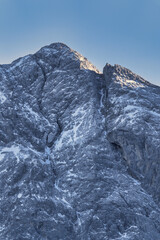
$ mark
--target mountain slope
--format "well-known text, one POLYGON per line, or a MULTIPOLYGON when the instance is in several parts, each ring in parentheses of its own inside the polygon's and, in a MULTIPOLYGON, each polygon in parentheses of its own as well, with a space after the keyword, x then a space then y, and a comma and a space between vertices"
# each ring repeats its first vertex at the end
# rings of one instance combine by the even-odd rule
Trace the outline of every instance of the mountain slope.
POLYGON ((105 239, 120 240, 126 239, 131 240, 141 239, 150 240, 160 240, 159 186, 160 132, 159 122, 160 116, 160 88, 149 83, 127 69, 117 65, 113 66, 106 64, 103 75, 85 58, 62 43, 56 43, 43 48, 35 54, 16 60, 11 65, 0 65, 0 102, 1 106, 0 125, 0 183, 1 195, 0 240, 44 240, 101 240, 105 239))

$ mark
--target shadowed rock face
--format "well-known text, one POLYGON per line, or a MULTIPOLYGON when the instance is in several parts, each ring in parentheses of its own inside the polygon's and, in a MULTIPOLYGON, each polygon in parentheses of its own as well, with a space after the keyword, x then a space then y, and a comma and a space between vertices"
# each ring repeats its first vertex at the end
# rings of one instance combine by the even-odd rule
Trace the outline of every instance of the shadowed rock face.
POLYGON ((7 240, 135 240, 160 240, 160 212, 159 208, 160 194, 159 182, 160 178, 160 106, 160 88, 151 84, 130 71, 118 65, 113 66, 106 64, 103 75, 85 58, 62 43, 57 43, 43 48, 35 54, 24 57, 15 61, 11 65, 0 65, 0 105, 1 109, 0 120, 0 240, 7 240))

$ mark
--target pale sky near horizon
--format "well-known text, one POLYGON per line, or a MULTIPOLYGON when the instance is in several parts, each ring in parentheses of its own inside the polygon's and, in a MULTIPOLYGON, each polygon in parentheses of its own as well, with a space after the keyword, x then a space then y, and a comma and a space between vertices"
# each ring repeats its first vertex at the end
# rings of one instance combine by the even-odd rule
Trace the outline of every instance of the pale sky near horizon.
POLYGON ((9 63, 17 58, 30 53, 34 53, 42 47, 50 44, 54 42, 63 42, 73 49, 79 52, 90 60, 101 71, 106 63, 115 64, 119 64, 126 67, 151 82, 160 85, 160 0, 56 0, 0 0, 0 64, 9 63))

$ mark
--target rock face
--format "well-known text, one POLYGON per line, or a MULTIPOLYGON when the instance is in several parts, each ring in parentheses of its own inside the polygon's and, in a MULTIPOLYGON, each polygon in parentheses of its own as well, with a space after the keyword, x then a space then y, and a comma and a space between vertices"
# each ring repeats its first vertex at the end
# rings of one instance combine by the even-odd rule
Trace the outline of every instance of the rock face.
POLYGON ((0 66, 0 157, 0 240, 138 240, 160 240, 160 211, 159 207, 160 197, 160 102, 160 88, 151 84, 127 69, 117 65, 113 66, 106 64, 103 75, 85 58, 62 43, 57 43, 43 48, 35 54, 24 57, 15 61, 11 64, 0 66))

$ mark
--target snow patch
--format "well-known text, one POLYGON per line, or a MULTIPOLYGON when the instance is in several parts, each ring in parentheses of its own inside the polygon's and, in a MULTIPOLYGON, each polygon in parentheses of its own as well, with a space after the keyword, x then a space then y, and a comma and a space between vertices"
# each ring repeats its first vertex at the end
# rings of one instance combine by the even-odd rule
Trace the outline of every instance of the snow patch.
MULTIPOLYGON (((91 113, 90 116, 87 110, 84 110, 84 107, 79 107, 81 108, 75 109, 77 110, 73 113, 72 114, 74 124, 73 124, 72 128, 69 126, 72 129, 66 130, 64 130, 61 134, 60 138, 55 142, 55 150, 59 150, 62 148, 63 144, 67 145, 69 144, 73 145, 73 146, 79 142, 79 144, 82 137, 83 136, 84 136, 90 127, 90 122, 92 118, 91 113), (88 116, 88 117, 86 116, 87 114, 88 116), (83 127, 84 125, 84 129, 83 127)), ((67 129, 67 126, 66 127, 67 129)))
POLYGON ((26 159, 28 156, 28 154, 25 154, 19 151, 21 150, 19 146, 12 145, 11 147, 7 147, 3 148, 0 152, 0 160, 4 160, 3 159, 5 155, 6 154, 10 152, 12 152, 15 156, 17 160, 18 163, 20 161, 20 157, 24 159, 26 159))
POLYGON ((3 104, 6 100, 7 99, 3 92, 0 91, 0 103, 3 104))
POLYGON ((2 161, 5 155, 5 153, 0 153, 0 161, 2 161))
POLYGON ((44 156, 45 160, 41 160, 40 158, 40 162, 44 165, 49 165, 51 163, 50 160, 50 148, 49 147, 45 147, 45 151, 44 156))
POLYGON ((44 53, 45 53, 46 56, 48 56, 52 54, 58 54, 58 51, 57 50, 50 47, 45 47, 40 50, 41 51, 44 53))
POLYGON ((121 87, 128 86, 126 87, 137 88, 143 88, 147 86, 135 80, 126 79, 119 76, 116 76, 116 81, 118 81, 121 85, 121 87))
POLYGON ((17 197, 20 198, 22 197, 22 193, 19 193, 17 197))
POLYGON ((23 65, 24 61, 25 61, 31 56, 26 56, 24 57, 19 59, 13 62, 12 65, 7 71, 8 72, 13 70, 17 67, 19 67, 23 65))
POLYGON ((76 109, 76 111, 71 115, 74 117, 78 116, 79 114, 83 114, 82 115, 86 113, 86 112, 83 107, 80 107, 76 109))
POLYGON ((53 72, 55 73, 62 73, 67 71, 65 70, 58 70, 58 69, 53 72))
POLYGON ((63 131, 62 135, 61 135, 60 139, 57 140, 55 144, 55 150, 59 150, 63 145, 64 142, 71 143, 72 141, 71 135, 72 131, 73 130, 66 130, 68 131, 63 131))
POLYGON ((103 100, 105 95, 104 94, 103 88, 102 90, 101 88, 100 95, 101 95, 100 102, 100 108, 104 108, 103 100))
POLYGON ((24 106, 27 111, 33 116, 34 116, 37 121, 39 118, 38 112, 37 114, 36 112, 31 109, 33 108, 29 108, 31 107, 25 104, 24 106))
POLYGON ((160 117, 160 113, 155 112, 153 111, 149 111, 149 113, 150 113, 156 116, 156 117, 160 117))
POLYGON ((65 218, 65 215, 64 215, 60 213, 58 213, 58 216, 61 218, 65 218))
POLYGON ((17 162, 19 162, 19 154, 20 150, 19 146, 12 145, 11 147, 7 147, 3 148, 1 152, 0 151, 0 155, 3 155, 4 157, 4 154, 9 152, 13 152, 13 153, 17 159, 17 162))
POLYGON ((78 177, 77 174, 76 174, 70 171, 73 171, 73 169, 72 169, 67 172, 67 176, 68 178, 72 177, 70 178, 75 177, 77 178, 78 177))
POLYGON ((58 204, 60 201, 64 206, 68 208, 72 208, 71 204, 63 197, 64 198, 60 198, 56 196, 55 198, 58 200, 58 204))

